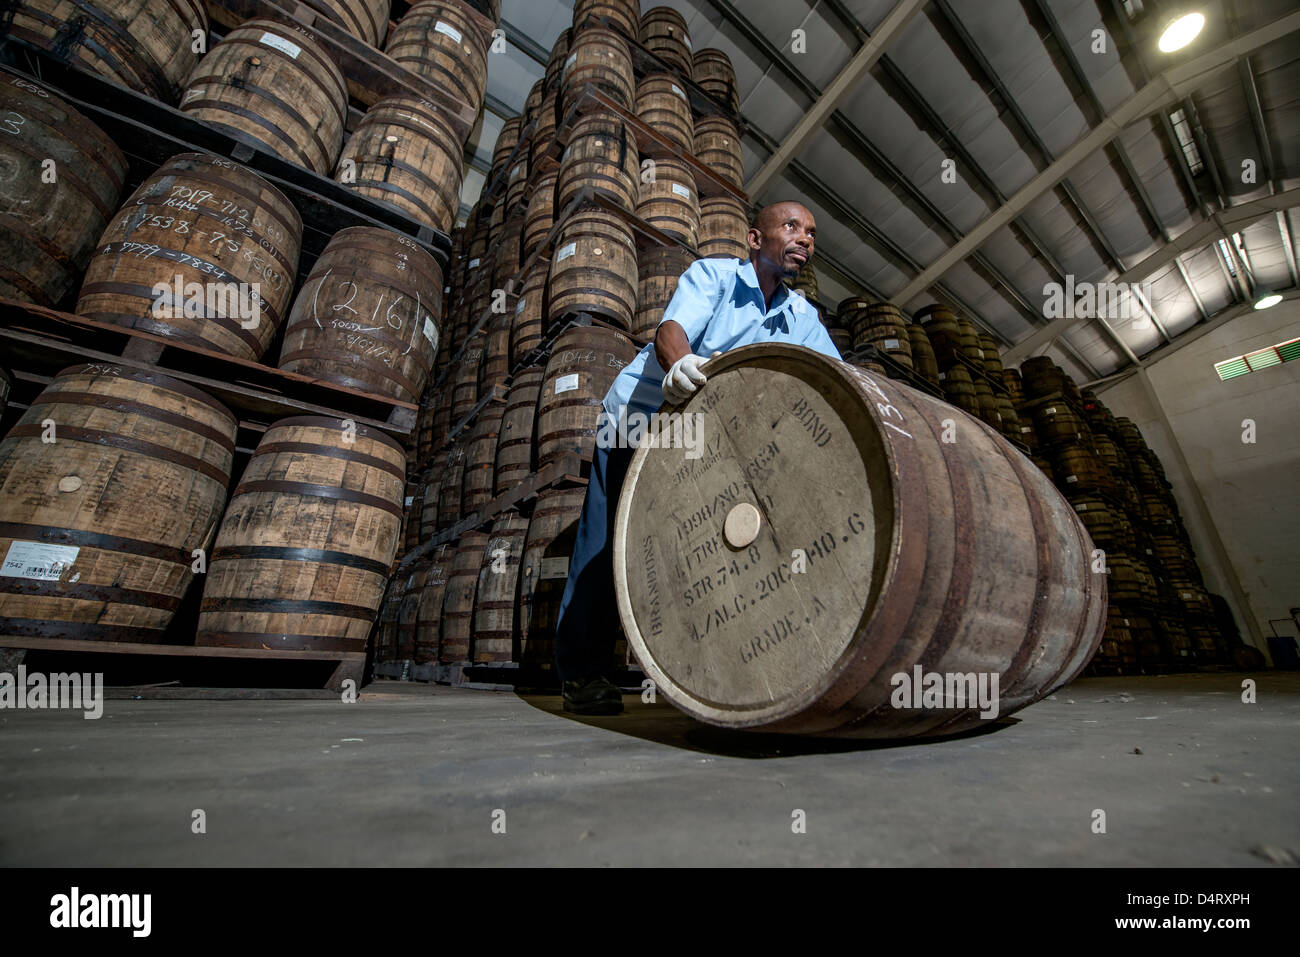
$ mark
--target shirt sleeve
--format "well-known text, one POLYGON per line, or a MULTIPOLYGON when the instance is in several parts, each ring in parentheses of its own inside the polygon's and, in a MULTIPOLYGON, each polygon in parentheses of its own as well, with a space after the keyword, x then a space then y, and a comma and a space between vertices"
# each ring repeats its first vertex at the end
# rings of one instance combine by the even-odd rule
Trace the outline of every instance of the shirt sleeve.
POLYGON ((679 278, 675 292, 666 308, 660 324, 672 320, 681 325, 694 349, 713 319, 716 304, 720 297, 721 287, 727 280, 727 272, 719 269, 717 260, 700 259, 694 262, 679 278))

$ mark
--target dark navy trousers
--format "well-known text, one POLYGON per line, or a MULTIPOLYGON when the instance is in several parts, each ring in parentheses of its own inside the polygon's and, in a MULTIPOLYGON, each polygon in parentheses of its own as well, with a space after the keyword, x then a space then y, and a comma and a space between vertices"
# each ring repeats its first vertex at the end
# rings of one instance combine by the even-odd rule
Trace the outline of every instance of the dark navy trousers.
POLYGON ((556 664, 562 681, 583 680, 610 671, 614 648, 621 629, 614 587, 612 535, 619 498, 635 449, 622 447, 606 448, 598 440, 593 460, 588 487, 576 532, 576 539, 556 626, 556 664))

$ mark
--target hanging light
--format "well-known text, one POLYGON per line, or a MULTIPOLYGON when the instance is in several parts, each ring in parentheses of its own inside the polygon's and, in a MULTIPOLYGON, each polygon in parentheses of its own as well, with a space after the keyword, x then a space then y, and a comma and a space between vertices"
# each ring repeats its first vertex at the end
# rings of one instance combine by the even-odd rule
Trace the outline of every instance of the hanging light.
POLYGON ((1205 16, 1200 11, 1194 12, 1180 12, 1167 22, 1161 33, 1158 43, 1159 51, 1167 53, 1176 51, 1188 45, 1199 35, 1205 24, 1205 16))
POLYGON ((1282 301, 1283 295, 1260 289, 1253 307, 1256 311, 1270 308, 1282 301))

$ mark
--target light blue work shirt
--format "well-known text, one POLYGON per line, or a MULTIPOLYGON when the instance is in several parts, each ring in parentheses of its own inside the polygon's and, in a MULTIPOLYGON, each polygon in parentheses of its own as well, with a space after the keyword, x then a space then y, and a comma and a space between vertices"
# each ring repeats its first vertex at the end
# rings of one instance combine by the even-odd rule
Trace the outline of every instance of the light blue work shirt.
MULTIPOLYGON (((773 296, 771 308, 767 310, 753 263, 736 259, 708 258, 695 261, 682 275, 661 322, 674 321, 682 326, 690 342, 692 352, 707 359, 712 353, 757 343, 779 342, 805 346, 836 359, 842 358, 816 312, 802 295, 781 282, 773 296)), ((620 372, 603 401, 604 411, 617 422, 620 418, 620 406, 626 406, 625 417, 639 411, 646 416, 658 410, 663 402, 662 381, 666 374, 657 361, 652 341, 620 372)))

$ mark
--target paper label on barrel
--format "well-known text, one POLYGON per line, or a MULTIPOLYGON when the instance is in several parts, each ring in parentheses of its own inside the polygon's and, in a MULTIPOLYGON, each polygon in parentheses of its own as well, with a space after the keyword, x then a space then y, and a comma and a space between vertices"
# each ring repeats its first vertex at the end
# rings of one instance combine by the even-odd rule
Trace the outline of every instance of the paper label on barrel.
POLYGON ((451 38, 454 42, 459 43, 462 41, 463 37, 462 33, 450 24, 440 20, 435 23, 435 32, 441 33, 451 38))
POLYGON ((437 331, 436 327, 430 318, 426 317, 424 321, 423 330, 424 337, 431 343, 436 343, 437 331))
POLYGON ((1044 414, 1049 415, 1056 414, 1056 410, 1057 411, 1055 407, 1050 407, 1046 409, 1044 414))
POLYGON ((509 179, 512 182, 522 177, 525 167, 525 163, 520 162, 513 168, 509 179))
POLYGON ((557 395, 579 388, 579 373, 572 373, 555 379, 554 394, 557 395))
POLYGON ((405 507, 409 508, 412 504, 413 500, 413 496, 406 496, 404 500, 405 507))
POLYGON ((572 65, 576 62, 578 54, 575 52, 570 55, 566 60, 563 68, 565 73, 566 73, 572 65))
POLYGON ((526 308, 527 298, 521 297, 517 303, 515 311, 516 315, 522 312, 526 308))
POLYGON ((576 242, 573 242, 562 247, 557 253, 556 262, 560 262, 572 256, 576 253, 576 242))
POLYGON ((1028 433, 1032 431, 1032 426, 1022 426, 1020 431, 1023 433, 1028 433))
POLYGON ((58 581, 63 573, 76 561, 81 548, 26 541, 14 541, 10 546, 0 570, 0 577, 26 578, 42 581, 58 581))
POLYGON ((1077 476, 1071 475, 1065 478, 1066 483, 1073 483, 1077 482, 1077 476))
POLYGON ((568 574, 569 558, 562 556, 543 558, 539 565, 539 579, 567 578, 568 574))
POLYGON ((300 47, 284 38, 272 33, 263 33, 260 39, 261 43, 281 51, 296 59, 299 55, 301 51, 300 47))
POLYGON ((671 188, 673 193, 680 195, 688 199, 690 198, 691 194, 689 189, 683 185, 678 183, 672 183, 671 188))
POLYGON ((889 349, 895 349, 899 348, 899 340, 895 339, 886 339, 884 342, 884 348, 889 349))
POLYGON ((684 100, 688 99, 687 98, 685 92, 679 87, 675 84, 670 84, 672 91, 684 100))
POLYGON ((480 263, 480 258, 475 258, 470 260, 468 264, 468 268, 471 269, 477 268, 480 263))

